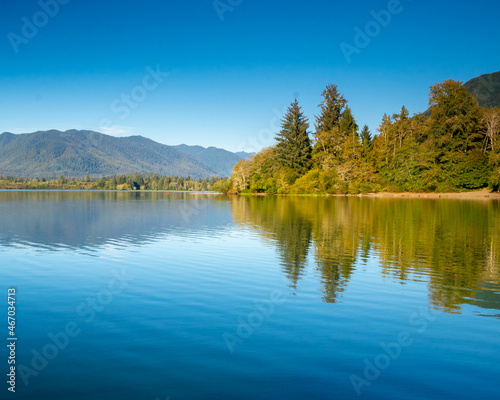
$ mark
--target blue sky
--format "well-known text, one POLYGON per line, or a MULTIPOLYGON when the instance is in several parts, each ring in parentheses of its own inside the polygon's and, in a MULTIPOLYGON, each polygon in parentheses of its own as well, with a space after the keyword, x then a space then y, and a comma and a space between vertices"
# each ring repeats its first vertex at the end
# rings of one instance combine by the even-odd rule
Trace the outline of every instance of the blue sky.
POLYGON ((429 85, 450 78, 464 82, 480 74, 500 71, 500 31, 497 27, 500 4, 496 2, 402 0, 378 1, 314 1, 206 0, 120 1, 68 0, 2 1, 0 17, 0 94, 3 100, 0 115, 0 131, 19 133, 50 129, 90 129, 121 136, 139 134, 165 144, 195 144, 220 147, 235 151, 255 151, 272 144, 272 136, 279 128, 278 118, 296 96, 312 124, 326 84, 335 83, 348 101, 359 125, 367 124, 374 133, 384 113, 396 113, 404 104, 413 114, 427 109, 429 85), (360 30, 367 37, 356 48, 355 36, 360 30), (352 50, 347 60, 341 46, 352 50))

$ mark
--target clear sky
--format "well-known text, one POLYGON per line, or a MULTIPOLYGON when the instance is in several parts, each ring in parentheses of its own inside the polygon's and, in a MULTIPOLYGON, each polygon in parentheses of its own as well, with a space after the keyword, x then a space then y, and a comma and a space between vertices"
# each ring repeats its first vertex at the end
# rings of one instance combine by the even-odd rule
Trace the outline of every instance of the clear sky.
POLYGON ((255 151, 272 144, 272 135, 280 128, 277 119, 296 96, 313 125, 322 90, 328 83, 335 83, 348 100, 359 126, 366 124, 375 132, 384 113, 396 113, 404 104, 412 114, 427 109, 429 85, 447 79, 466 81, 476 76, 500 70, 500 30, 498 26, 499 1, 416 0, 364 1, 313 0, 309 1, 233 0, 40 0, 6 0, 1 3, 0 22, 0 130, 21 133, 50 129, 89 129, 120 136, 142 135, 165 144, 195 144, 220 147, 235 151, 255 151))

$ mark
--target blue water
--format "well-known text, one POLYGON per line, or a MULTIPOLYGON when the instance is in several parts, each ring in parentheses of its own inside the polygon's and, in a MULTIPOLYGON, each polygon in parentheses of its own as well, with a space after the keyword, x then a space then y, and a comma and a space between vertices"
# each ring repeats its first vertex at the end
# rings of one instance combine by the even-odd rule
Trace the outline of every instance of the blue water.
MULTIPOLYGON (((494 200, 486 203, 445 200, 398 200, 343 198, 243 198, 211 194, 165 193, 0 192, 0 280, 7 314, 7 288, 16 288, 16 393, 9 393, 5 381, 0 398, 39 399, 406 399, 499 399, 500 351, 500 209, 494 200)), ((7 374, 7 349, 2 349, 0 363, 7 374)))

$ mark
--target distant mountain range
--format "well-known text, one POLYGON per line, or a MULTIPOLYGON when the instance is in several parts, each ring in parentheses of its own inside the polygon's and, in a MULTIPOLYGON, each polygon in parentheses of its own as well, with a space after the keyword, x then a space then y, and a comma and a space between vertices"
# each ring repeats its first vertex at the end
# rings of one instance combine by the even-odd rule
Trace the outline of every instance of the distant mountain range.
POLYGON ((252 154, 243 152, 233 153, 223 149, 212 147, 205 148, 200 146, 190 146, 183 144, 182 145, 172 146, 174 148, 199 160, 219 172, 219 176, 227 176, 231 175, 233 166, 241 159, 246 159, 252 154))
POLYGON ((500 72, 495 72, 497 73, 485 74, 472 79, 465 83, 464 85, 470 93, 476 95, 480 106, 489 108, 500 107, 500 72))
POLYGON ((141 136, 115 137, 92 131, 69 130, 64 132, 54 130, 22 134, 15 134, 7 132, 0 135, 0 176, 55 178, 63 174, 67 177, 104 176, 156 173, 162 175, 202 178, 217 176, 230 176, 233 165, 240 159, 250 157, 250 153, 233 153, 226 150, 213 147, 189 146, 185 145, 173 146, 164 145, 141 136))

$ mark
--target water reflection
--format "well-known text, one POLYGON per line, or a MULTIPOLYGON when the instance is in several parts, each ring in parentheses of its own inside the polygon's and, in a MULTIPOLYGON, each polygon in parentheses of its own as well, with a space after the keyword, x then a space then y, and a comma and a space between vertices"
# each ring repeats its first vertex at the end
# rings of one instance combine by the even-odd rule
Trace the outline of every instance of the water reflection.
POLYGON ((333 303, 340 292, 345 289, 355 268, 373 254, 379 256, 382 273, 403 283, 409 280, 428 280, 429 302, 435 307, 448 312, 458 312, 464 304, 475 304, 485 308, 499 309, 500 273, 500 222, 499 203, 466 201, 350 198, 276 198, 234 197, 230 199, 236 221, 256 227, 265 237, 276 241, 286 273, 296 288, 308 252, 314 253, 315 262, 322 278, 324 301, 333 303))
POLYGON ((497 201, 484 202, 448 200, 345 198, 229 197, 214 194, 164 193, 81 192, 0 192, 0 251, 19 244, 56 250, 62 248, 97 251, 102 245, 134 246, 170 236, 213 237, 236 225, 249 227, 277 250, 283 273, 294 290, 299 290, 299 285, 309 265, 313 264, 321 280, 323 301, 330 303, 336 302, 341 292, 347 289, 354 273, 371 258, 376 257, 382 274, 403 284, 411 280, 428 282, 429 301, 431 305, 448 312, 459 312, 465 304, 473 304, 486 309, 500 310, 500 209, 497 201))
POLYGON ((207 235, 225 229, 232 221, 231 210, 221 202, 219 195, 211 194, 121 192, 25 192, 0 192, 0 246, 28 245, 53 250, 68 248, 80 250, 94 250, 106 244, 113 244, 118 246, 137 245, 158 239, 160 235, 173 234, 180 236, 207 235))

